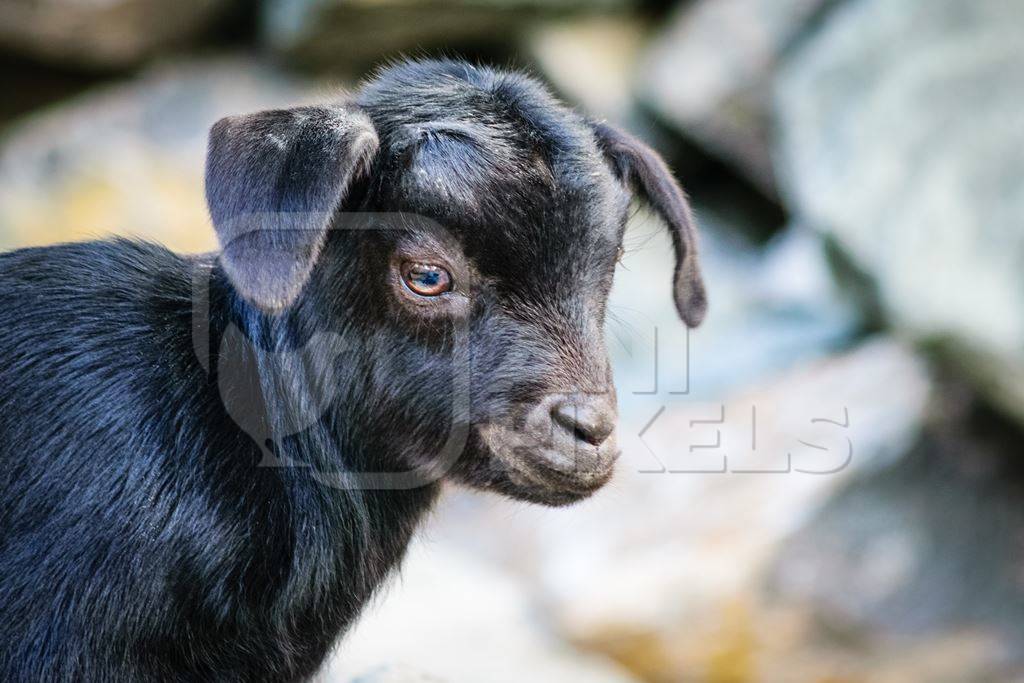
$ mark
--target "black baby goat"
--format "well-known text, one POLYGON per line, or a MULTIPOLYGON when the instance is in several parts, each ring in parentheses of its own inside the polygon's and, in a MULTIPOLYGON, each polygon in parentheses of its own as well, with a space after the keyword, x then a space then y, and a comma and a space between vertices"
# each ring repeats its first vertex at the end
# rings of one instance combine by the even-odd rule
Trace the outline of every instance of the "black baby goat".
POLYGON ((186 258, 149 243, 113 240, 20 250, 0 256, 0 645, 0 681, 297 681, 310 678, 373 593, 400 561, 412 534, 445 480, 553 506, 580 500, 608 481, 615 458, 615 403, 603 339, 605 308, 633 191, 659 213, 672 233, 677 261, 673 294, 685 323, 699 325, 706 307, 692 218, 682 192, 659 157, 633 137, 570 112, 529 77, 450 61, 419 61, 387 67, 344 102, 223 118, 210 133, 206 181, 209 209, 222 249, 218 254, 186 258))

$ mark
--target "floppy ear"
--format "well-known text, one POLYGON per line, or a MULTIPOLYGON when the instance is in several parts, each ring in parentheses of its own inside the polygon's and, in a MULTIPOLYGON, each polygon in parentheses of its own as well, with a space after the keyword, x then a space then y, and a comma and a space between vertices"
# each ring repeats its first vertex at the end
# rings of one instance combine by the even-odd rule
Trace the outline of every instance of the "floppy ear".
POLYGON ((378 147, 378 137, 368 116, 355 106, 337 105, 266 111, 221 119, 210 130, 206 171, 206 199, 222 251, 219 260, 233 285, 242 296, 266 311, 278 311, 293 302, 307 281, 324 242, 326 232, 353 179, 366 170, 378 147))
POLYGON ((602 122, 592 124, 599 145, 610 160, 616 173, 622 181, 630 185, 650 207, 660 215, 670 230, 676 258, 673 293, 677 310, 683 321, 690 327, 698 327, 704 318, 707 308, 707 297, 699 263, 696 224, 685 194, 658 153, 633 136, 611 125, 602 122))

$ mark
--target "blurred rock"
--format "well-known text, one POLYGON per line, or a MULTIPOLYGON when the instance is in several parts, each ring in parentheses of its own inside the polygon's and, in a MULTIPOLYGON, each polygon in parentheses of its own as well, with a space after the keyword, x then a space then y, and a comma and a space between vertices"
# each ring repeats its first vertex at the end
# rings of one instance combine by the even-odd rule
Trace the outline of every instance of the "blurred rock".
POLYGON ((345 639, 321 678, 326 682, 379 683, 514 683, 563 683, 570 680, 591 683, 637 683, 636 679, 608 660, 573 650, 548 630, 536 618, 533 598, 515 578, 445 545, 421 541, 416 543, 403 567, 401 580, 386 588, 383 595, 345 639))
POLYGON ((875 280, 883 307, 895 325, 945 352, 1003 410, 1024 422, 1024 217, 1024 140, 1019 93, 1024 92, 1024 5, 1016 2, 939 0, 850 0, 830 15, 821 30, 789 58, 776 97, 780 127, 780 167, 787 196, 809 223, 832 235, 858 266, 875 280))
POLYGON ((918 653, 919 665, 934 660, 939 644, 972 643, 971 650, 928 675, 904 680, 952 681, 1008 681, 1024 674, 1024 492, 1018 455, 1021 433, 994 424, 990 417, 980 426, 958 416, 945 416, 934 424, 909 456, 890 466, 861 476, 828 502, 815 519, 782 546, 767 581, 775 605, 785 604, 807 615, 823 633, 833 634, 831 649, 852 659, 885 643, 918 653))
POLYGON ((166 48, 193 37, 209 26, 230 4, 230 0, 106 0, 98 1, 62 0, 31 1, 19 0, 0 0, 0 48, 72 68, 121 68, 134 65, 166 48))
POLYGON ((633 0, 599 0, 595 2, 580 0, 482 0, 439 3, 422 0, 400 0, 384 3, 373 0, 264 0, 261 30, 265 41, 273 49, 302 64, 325 69, 358 70, 386 56, 442 49, 448 52, 465 48, 472 52, 480 49, 511 48, 525 28, 543 19, 622 10, 635 4, 633 0))
POLYGON ((102 76, 93 73, 73 72, 38 63, 30 59, 14 57, 8 55, 0 60, 0 83, 4 84, 7 94, 4 98, 0 99, 0 132, 12 121, 20 117, 86 91, 99 83, 102 76))
POLYGON ((701 0, 693 3, 683 3, 662 35, 652 45, 637 74, 639 96, 658 115, 717 156, 733 165, 766 194, 775 196, 774 178, 768 144, 771 83, 774 71, 781 56, 808 23, 831 0, 701 0))
POLYGON ((221 116, 295 103, 308 96, 311 87, 265 67, 224 59, 159 66, 121 85, 94 90, 57 107, 31 117, 12 127, 0 145, 0 249, 92 238, 111 233, 139 236, 185 251, 204 251, 216 244, 205 207, 203 176, 208 128, 221 116))
POLYGON ((646 31, 642 22, 636 18, 620 16, 616 17, 600 17, 543 23, 527 33, 526 39, 527 49, 545 78, 567 100, 582 107, 590 116, 621 122, 629 118, 633 109, 632 83, 636 64, 645 41, 646 31))
POLYGON ((316 679, 322 683, 339 683, 344 680, 348 680, 352 683, 447 683, 442 680, 416 670, 400 666, 384 665, 359 675, 355 678, 339 678, 338 674, 333 674, 329 671, 325 672, 316 679))
POLYGON ((675 260, 667 232, 657 218, 640 212, 630 225, 624 242, 627 252, 616 277, 609 305, 608 346, 612 356, 624 424, 638 432, 652 413, 649 406, 670 391, 687 391, 697 399, 718 398, 813 359, 829 356, 853 343, 863 323, 853 302, 835 285, 820 235, 802 225, 791 226, 764 245, 754 243, 747 236, 759 218, 732 195, 695 206, 701 229, 701 255, 711 297, 711 313, 701 328, 691 334, 680 323, 671 296, 670 284, 675 260))
POLYGON ((612 656, 646 681, 759 680, 763 643, 785 624, 761 607, 760 590, 771 564, 789 535, 811 521, 850 481, 896 463, 919 436, 932 384, 921 362, 901 344, 883 338, 870 341, 848 354, 812 364, 721 403, 697 403, 663 395, 640 433, 620 433, 624 454, 616 479, 592 500, 568 510, 546 511, 498 501, 483 504, 477 499, 453 496, 438 520, 445 534, 521 573, 537 585, 560 632, 579 645, 612 656), (480 529, 502 529, 498 540, 480 529))

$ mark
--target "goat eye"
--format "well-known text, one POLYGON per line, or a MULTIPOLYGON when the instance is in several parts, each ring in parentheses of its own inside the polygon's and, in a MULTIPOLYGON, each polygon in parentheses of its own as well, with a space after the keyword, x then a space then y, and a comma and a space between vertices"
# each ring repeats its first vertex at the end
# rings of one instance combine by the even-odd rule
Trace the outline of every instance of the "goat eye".
POLYGON ((401 271, 404 283, 412 292, 418 295, 428 297, 438 296, 452 290, 452 279, 450 273, 445 269, 436 265, 413 262, 407 262, 402 265, 401 271))

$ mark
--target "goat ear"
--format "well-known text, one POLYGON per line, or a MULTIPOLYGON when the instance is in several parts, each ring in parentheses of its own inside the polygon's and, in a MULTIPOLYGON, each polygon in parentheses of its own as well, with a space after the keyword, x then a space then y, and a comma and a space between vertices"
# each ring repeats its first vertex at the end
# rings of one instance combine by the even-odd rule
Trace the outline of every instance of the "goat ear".
POLYGON ((356 107, 343 105, 267 111, 221 119, 210 130, 206 171, 206 193, 209 210, 222 250, 219 260, 233 285, 242 296, 266 311, 277 312, 292 303, 308 280, 331 222, 353 179, 366 170, 378 147, 378 136, 368 116, 356 107))
POLYGON ((697 230, 692 211, 683 191, 659 154, 635 137, 611 125, 602 122, 592 124, 599 145, 612 164, 614 170, 621 180, 631 186, 649 206, 659 214, 670 230, 676 258, 673 293, 677 311, 684 322, 690 327, 698 327, 704 319, 707 309, 707 297, 699 262, 697 230))

